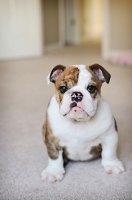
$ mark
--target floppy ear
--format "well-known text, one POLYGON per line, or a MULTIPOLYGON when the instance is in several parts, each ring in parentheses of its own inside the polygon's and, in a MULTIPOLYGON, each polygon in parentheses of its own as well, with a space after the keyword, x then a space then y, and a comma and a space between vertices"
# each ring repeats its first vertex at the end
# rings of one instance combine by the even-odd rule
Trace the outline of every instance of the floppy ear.
POLYGON ((51 72, 48 76, 47 79, 48 83, 50 82, 48 81, 55 83, 61 75, 63 71, 64 71, 66 67, 62 65, 58 65, 54 67, 51 72))
POLYGON ((94 64, 90 66, 89 67, 98 78, 101 82, 106 82, 108 84, 110 80, 111 76, 101 65, 97 64, 94 64))

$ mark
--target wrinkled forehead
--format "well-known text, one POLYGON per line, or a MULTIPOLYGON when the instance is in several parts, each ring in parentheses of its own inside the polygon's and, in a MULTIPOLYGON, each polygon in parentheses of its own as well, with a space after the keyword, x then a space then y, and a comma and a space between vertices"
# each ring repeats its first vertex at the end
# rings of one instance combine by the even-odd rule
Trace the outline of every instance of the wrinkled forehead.
POLYGON ((55 85, 57 86, 62 84, 62 85, 67 82, 71 82, 72 86, 77 84, 78 80, 79 73, 79 69, 77 67, 73 66, 68 66, 70 67, 66 67, 66 68, 62 74, 56 82, 55 85))
POLYGON ((100 81, 98 79, 94 74, 89 68, 88 66, 84 65, 71 65, 73 66, 66 67, 66 68, 58 80, 57 82, 56 80, 56 86, 58 87, 62 84, 63 86, 63 83, 68 82, 70 81, 73 87, 75 85, 80 86, 84 88, 88 88, 87 87, 90 83, 94 83, 98 88, 99 90, 101 86, 101 85, 100 81))
POLYGON ((78 83, 77 81, 77 84, 78 86, 87 87, 88 85, 91 81, 93 76, 92 75, 90 72, 90 71, 87 70, 86 65, 75 65, 73 66, 79 69, 78 83))

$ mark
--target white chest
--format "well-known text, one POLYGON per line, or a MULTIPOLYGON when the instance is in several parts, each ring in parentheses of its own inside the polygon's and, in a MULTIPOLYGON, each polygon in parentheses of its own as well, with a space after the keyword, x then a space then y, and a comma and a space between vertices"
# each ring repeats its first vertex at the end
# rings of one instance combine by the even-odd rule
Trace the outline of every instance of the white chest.
POLYGON ((67 152, 68 154, 68 158, 72 160, 79 161, 83 161, 88 160, 92 158, 93 158, 93 156, 91 152, 92 147, 98 146, 100 144, 100 140, 99 139, 91 140, 93 141, 88 141, 84 139, 80 138, 75 138, 77 139, 61 140, 60 143, 61 146, 66 147, 67 152))
POLYGON ((67 153, 68 153, 68 157, 73 160, 87 160, 92 158, 93 156, 90 151, 92 147, 95 147, 101 144, 100 135, 105 134, 109 127, 111 123, 111 116, 112 116, 109 110, 109 108, 104 101, 101 102, 98 108, 98 113, 97 111, 96 116, 89 121, 87 122, 81 122, 73 123, 75 122, 69 120, 65 117, 61 115, 59 111, 59 107, 56 102, 54 97, 53 98, 48 109, 48 115, 51 129, 53 130, 53 134, 58 138, 62 147, 66 147, 67 153))
POLYGON ((99 138, 98 131, 93 129, 92 130, 86 126, 82 123, 76 124, 66 122, 65 124, 61 121, 60 125, 56 123, 56 126, 54 126, 54 134, 60 141, 60 146, 65 147, 67 152, 68 156, 69 159, 79 161, 83 161, 91 159, 93 156, 91 153, 92 146, 93 147, 97 146, 102 143, 101 142, 99 138))

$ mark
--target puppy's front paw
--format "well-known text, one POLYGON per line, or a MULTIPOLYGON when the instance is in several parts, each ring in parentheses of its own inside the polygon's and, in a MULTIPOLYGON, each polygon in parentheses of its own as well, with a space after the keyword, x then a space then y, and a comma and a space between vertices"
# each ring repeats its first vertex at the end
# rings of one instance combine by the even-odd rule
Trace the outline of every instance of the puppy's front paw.
POLYGON ((102 161, 102 165, 104 168, 106 172, 106 173, 110 174, 114 173, 119 174, 123 172, 124 170, 125 172, 125 169, 122 163, 122 162, 117 159, 118 160, 112 161, 102 161))
POLYGON ((47 181, 53 183, 56 181, 62 181, 65 171, 62 167, 62 169, 50 168, 48 167, 44 170, 43 171, 41 175, 42 177, 42 181, 47 181))

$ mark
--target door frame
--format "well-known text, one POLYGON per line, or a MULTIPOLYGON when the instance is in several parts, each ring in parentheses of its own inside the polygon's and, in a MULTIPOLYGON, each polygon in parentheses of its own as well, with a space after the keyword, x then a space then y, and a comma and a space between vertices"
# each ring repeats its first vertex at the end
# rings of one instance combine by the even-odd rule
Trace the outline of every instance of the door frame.
MULTIPOLYGON (((64 7, 64 0, 58 0, 58 5, 59 11, 58 15, 59 25, 59 38, 58 42, 50 44, 45 44, 44 37, 45 39, 44 34, 44 25, 45 22, 44 15, 42 15, 43 19, 42 22, 43 20, 42 30, 43 28, 42 33, 43 31, 43 53, 53 50, 58 49, 64 46, 65 44, 65 22, 64 7)), ((41 11, 42 12, 43 12, 42 8, 41 11)))
POLYGON ((101 50, 103 59, 107 60, 108 59, 111 52, 110 49, 110 4, 109 0, 103 0, 103 7, 104 5, 103 12, 103 27, 104 31, 103 29, 102 42, 102 46, 101 44, 102 49, 101 50))

